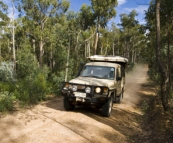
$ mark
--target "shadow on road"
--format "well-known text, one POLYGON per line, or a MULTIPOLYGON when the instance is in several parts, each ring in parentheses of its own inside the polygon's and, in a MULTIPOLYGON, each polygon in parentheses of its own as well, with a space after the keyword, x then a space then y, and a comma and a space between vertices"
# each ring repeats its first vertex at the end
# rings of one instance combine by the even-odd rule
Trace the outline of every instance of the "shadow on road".
MULTIPOLYGON (((132 137, 136 134, 142 133, 141 124, 141 117, 142 119, 144 113, 143 112, 147 106, 143 104, 146 103, 148 99, 153 97, 154 95, 154 87, 153 87, 151 82, 146 82, 148 83, 141 84, 141 86, 138 91, 137 91, 133 94, 136 94, 139 98, 138 103, 134 104, 128 104, 128 99, 124 98, 124 101, 120 104, 114 104, 111 116, 108 118, 102 116, 100 112, 100 110, 91 108, 81 107, 76 107, 74 110, 74 111, 68 113, 79 113, 84 115, 110 127, 121 134, 127 137, 130 137, 127 139, 131 140, 131 136, 132 137)), ((48 107, 65 112, 69 112, 67 111, 65 111, 63 107, 63 98, 61 97, 56 97, 54 100, 48 101, 45 105, 48 107)), ((84 123, 84 126, 87 125, 87 123, 84 123)), ((78 120, 75 120, 75 122, 78 122, 78 120)), ((70 124, 70 122, 66 124, 70 124)))

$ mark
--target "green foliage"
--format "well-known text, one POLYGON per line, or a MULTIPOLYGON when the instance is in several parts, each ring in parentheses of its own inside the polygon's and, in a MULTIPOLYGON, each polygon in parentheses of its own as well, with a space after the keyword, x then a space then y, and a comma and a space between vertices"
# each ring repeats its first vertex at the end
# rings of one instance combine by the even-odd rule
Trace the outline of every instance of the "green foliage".
POLYGON ((94 15, 95 19, 97 22, 98 25, 99 23, 101 27, 105 27, 109 19, 110 19, 116 16, 116 12, 115 7, 118 5, 117 0, 102 0, 102 2, 99 1, 101 0, 90 0, 91 2, 92 8, 94 15))
POLYGON ((23 50, 19 50, 17 54, 17 69, 16 73, 18 78, 20 79, 21 78, 26 78, 28 76, 32 77, 36 75, 39 71, 38 72, 39 66, 35 56, 31 53, 29 49, 21 49, 23 50))
MULTIPOLYGON (((169 80, 169 84, 168 84, 171 88, 172 84, 172 67, 173 51, 172 44, 173 46, 172 38, 171 38, 173 34, 173 28, 172 30, 173 25, 171 21, 172 14, 173 10, 173 1, 171 0, 166 0, 168 1, 161 0, 161 5, 160 10, 161 8, 160 15, 160 22, 161 26, 160 27, 161 43, 159 51, 160 51, 160 57, 159 57, 161 61, 160 61, 162 65, 163 65, 169 80)), ((162 74, 159 73, 158 63, 156 63, 155 45, 156 41, 155 39, 156 31, 155 23, 156 23, 155 11, 156 5, 155 6, 155 1, 151 1, 151 3, 147 11, 146 12, 146 17, 145 17, 147 22, 145 28, 149 31, 150 31, 147 35, 148 40, 147 47, 148 54, 149 72, 148 72, 151 79, 157 83, 160 83, 162 79, 162 74)))
POLYGON ((3 112, 1 111, 6 111, 13 110, 14 106, 13 105, 14 97, 12 96, 0 93, 0 111, 3 112))
POLYGON ((1 18, 0 22, 0 26, 4 26, 5 25, 5 21, 8 20, 8 16, 6 14, 8 8, 7 4, 6 6, 1 0, 0 2, 0 8, 1 6, 0 11, 0 20, 1 18))
POLYGON ((26 50, 22 50, 18 51, 17 57, 18 61, 17 66, 17 71, 16 71, 18 79, 17 83, 17 90, 15 91, 15 95, 16 95, 18 99, 28 104, 33 103, 37 103, 38 101, 45 100, 46 96, 46 94, 49 90, 49 88, 46 79, 47 81, 47 76, 49 71, 47 67, 45 66, 42 67, 38 66, 37 59, 36 61, 35 57, 29 50, 25 49, 26 50))
POLYGON ((29 77, 29 76, 24 79, 23 79, 19 81, 17 87, 17 92, 16 90, 15 95, 18 99, 26 104, 34 104, 38 103, 38 102, 46 99, 46 93, 48 93, 49 89, 49 87, 47 85, 46 77, 44 73, 43 74, 43 70, 42 73, 40 73, 36 75, 33 78, 29 77))
POLYGON ((14 77, 14 68, 13 70, 14 66, 13 62, 1 62, 0 69, 0 81, 14 81, 15 80, 14 77))
POLYGON ((156 62, 152 61, 153 62, 150 62, 148 66, 149 68, 148 72, 149 78, 153 81, 158 84, 159 82, 160 84, 161 77, 159 73, 158 68, 156 62))
POLYGON ((149 107, 149 104, 144 100, 142 104, 142 111, 145 112, 146 112, 149 107))
POLYGON ((129 64, 126 69, 126 72, 128 72, 132 71, 135 66, 135 64, 133 63, 129 63, 129 64))
POLYGON ((64 72, 61 72, 57 73, 53 73, 49 78, 49 82, 51 82, 52 88, 52 92, 58 95, 60 92, 61 88, 61 84, 64 80, 65 74, 64 72))
POLYGON ((95 25, 94 18, 94 14, 93 14, 91 6, 89 6, 85 4, 83 4, 80 10, 79 16, 80 20, 80 25, 81 25, 83 30, 85 30, 89 28, 91 26, 95 25))
POLYGON ((13 92, 15 88, 14 84, 13 84, 9 82, 0 82, 0 111, 13 110, 13 106, 14 106, 13 102, 14 102, 16 98, 15 97, 13 94, 13 92))

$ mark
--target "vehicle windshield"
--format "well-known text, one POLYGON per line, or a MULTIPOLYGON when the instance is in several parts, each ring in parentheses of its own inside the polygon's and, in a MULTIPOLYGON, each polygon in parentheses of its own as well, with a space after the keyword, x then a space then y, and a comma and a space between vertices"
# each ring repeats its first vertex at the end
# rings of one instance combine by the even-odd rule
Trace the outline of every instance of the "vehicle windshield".
POLYGON ((95 66, 85 66, 82 71, 81 70, 80 76, 85 77, 91 77, 105 79, 109 79, 113 80, 115 75, 115 68, 113 67, 95 66))

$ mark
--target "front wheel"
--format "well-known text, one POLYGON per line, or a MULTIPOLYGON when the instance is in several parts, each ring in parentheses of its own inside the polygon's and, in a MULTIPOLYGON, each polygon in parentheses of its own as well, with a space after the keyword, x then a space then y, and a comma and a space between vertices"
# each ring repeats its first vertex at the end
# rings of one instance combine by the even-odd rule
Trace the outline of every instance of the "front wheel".
POLYGON ((70 111, 74 109, 75 107, 76 106, 72 104, 67 97, 64 97, 64 108, 68 111, 70 111))
POLYGON ((102 106, 102 108, 101 112, 103 116, 108 117, 111 115, 112 108, 113 104, 113 99, 111 96, 106 103, 102 106))

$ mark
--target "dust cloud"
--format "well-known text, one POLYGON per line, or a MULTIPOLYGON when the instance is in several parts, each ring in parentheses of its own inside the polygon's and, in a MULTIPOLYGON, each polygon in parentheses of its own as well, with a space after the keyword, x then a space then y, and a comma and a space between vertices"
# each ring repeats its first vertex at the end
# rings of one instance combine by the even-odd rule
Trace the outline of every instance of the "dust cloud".
POLYGON ((124 95, 122 103, 122 106, 134 107, 138 102, 139 104, 140 97, 138 92, 139 92, 141 85, 142 84, 146 82, 148 78, 147 74, 148 66, 143 64, 144 65, 137 64, 132 71, 126 74, 126 78, 125 89, 124 95))

